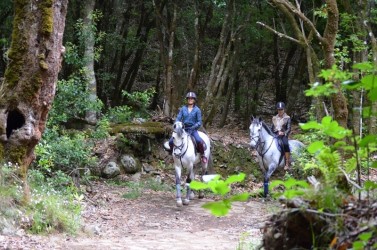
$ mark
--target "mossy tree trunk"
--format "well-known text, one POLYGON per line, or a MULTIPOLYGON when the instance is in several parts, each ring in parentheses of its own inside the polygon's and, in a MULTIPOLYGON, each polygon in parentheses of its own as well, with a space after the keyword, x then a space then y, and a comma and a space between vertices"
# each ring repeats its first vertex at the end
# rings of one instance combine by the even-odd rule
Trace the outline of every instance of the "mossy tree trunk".
MULTIPOLYGON (((64 50, 62 43, 68 0, 14 0, 14 7, 15 12, 13 23, 12 42, 8 52, 9 62, 5 73, 5 77, 0 88, 0 160, 17 164, 21 167, 22 177, 26 180, 28 166, 34 159, 34 148, 40 140, 46 125, 47 117, 54 98, 58 74, 64 50)), ((25 181, 25 195, 28 195, 27 185, 25 181)))

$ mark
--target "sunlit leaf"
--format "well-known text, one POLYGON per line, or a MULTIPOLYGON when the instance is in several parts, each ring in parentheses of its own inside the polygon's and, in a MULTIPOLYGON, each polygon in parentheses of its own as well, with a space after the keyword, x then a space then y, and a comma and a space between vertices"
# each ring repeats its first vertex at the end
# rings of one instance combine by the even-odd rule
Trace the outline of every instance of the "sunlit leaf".
POLYGON ((205 183, 201 182, 200 182, 193 180, 192 182, 191 180, 190 187, 191 189, 196 190, 201 190, 209 188, 209 185, 205 183))
POLYGON ((316 141, 312 143, 311 143, 308 147, 307 149, 309 153, 313 154, 320 150, 324 147, 324 142, 322 141, 316 141))
POLYGON ((301 123, 299 124, 300 126, 303 130, 314 129, 321 129, 322 125, 321 127, 321 124, 320 124, 315 121, 310 121, 306 123, 301 123))
POLYGON ((237 182, 242 182, 245 178, 246 175, 244 173, 240 173, 237 175, 232 175, 228 177, 225 181, 226 184, 229 184, 237 182))
POLYGON ((231 197, 230 198, 229 200, 233 202, 234 201, 247 201, 250 195, 249 193, 244 193, 236 195, 235 195, 231 197))
POLYGON ((223 195, 227 194, 230 190, 230 188, 225 182, 221 181, 215 184, 214 188, 213 190, 211 186, 211 190, 212 189, 214 193, 218 194, 223 195))
POLYGON ((203 205, 202 207, 208 210, 210 210, 211 213, 216 216, 224 216, 228 214, 231 207, 231 206, 230 202, 226 201, 220 201, 216 202, 209 202, 203 205))

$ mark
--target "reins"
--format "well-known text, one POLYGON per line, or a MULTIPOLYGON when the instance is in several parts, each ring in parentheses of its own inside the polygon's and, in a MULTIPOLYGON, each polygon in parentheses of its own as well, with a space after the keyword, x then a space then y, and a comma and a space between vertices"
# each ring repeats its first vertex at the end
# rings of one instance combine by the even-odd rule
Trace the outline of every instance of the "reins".
POLYGON ((174 147, 179 149, 181 152, 180 154, 174 154, 177 158, 178 156, 181 163, 181 166, 183 166, 182 162, 182 158, 186 153, 188 149, 188 138, 189 140, 188 136, 190 135, 186 134, 186 137, 187 139, 185 144, 183 139, 182 142, 179 146, 178 146, 174 144, 174 147), (186 146, 187 144, 185 151, 182 153, 182 150, 186 143, 186 146))
MULTIPOLYGON (((262 141, 261 135, 262 131, 259 131, 259 137, 257 141, 256 140, 256 145, 255 147, 258 153, 262 158, 262 163, 264 168, 266 168, 264 164, 264 155, 268 152, 272 145, 276 136, 270 135, 274 138, 271 141, 271 142, 267 149, 263 152, 263 149, 265 145, 266 141, 262 141)), ((253 137, 250 139, 255 141, 255 139, 253 139, 257 136, 253 137)), ((262 123, 262 127, 263 129, 263 125, 262 123)))

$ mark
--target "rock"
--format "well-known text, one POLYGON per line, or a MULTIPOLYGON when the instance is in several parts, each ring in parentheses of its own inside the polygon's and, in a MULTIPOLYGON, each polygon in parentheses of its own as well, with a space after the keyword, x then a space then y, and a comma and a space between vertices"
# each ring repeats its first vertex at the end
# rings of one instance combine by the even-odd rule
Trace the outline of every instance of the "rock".
POLYGON ((102 171, 102 173, 103 177, 108 178, 113 178, 119 175, 120 174, 120 170, 116 163, 114 162, 109 162, 102 171))
POLYGON ((153 166, 150 165, 146 163, 143 163, 142 166, 143 166, 143 170, 147 173, 149 173, 153 171, 154 171, 154 170, 153 166))
POLYGON ((135 158, 129 155, 125 155, 121 156, 121 164, 124 169, 125 173, 130 174, 134 174, 138 172, 140 170, 139 163, 135 158))

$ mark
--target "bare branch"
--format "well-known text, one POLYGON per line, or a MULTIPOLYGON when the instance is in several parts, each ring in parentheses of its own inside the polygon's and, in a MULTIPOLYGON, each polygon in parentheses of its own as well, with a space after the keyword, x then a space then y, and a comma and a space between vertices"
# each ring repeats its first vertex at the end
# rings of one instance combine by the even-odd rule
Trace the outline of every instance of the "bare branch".
POLYGON ((258 24, 265 28, 269 30, 280 37, 280 38, 283 37, 300 45, 302 45, 302 43, 298 40, 287 35, 280 32, 279 32, 271 27, 263 23, 258 21, 257 24, 258 24))
POLYGON ((312 30, 317 38, 320 42, 325 42, 324 38, 321 35, 316 28, 312 21, 307 18, 303 13, 289 2, 290 1, 284 0, 271 0, 276 4, 280 4, 284 6, 286 8, 292 13, 302 20, 307 27, 312 30))

